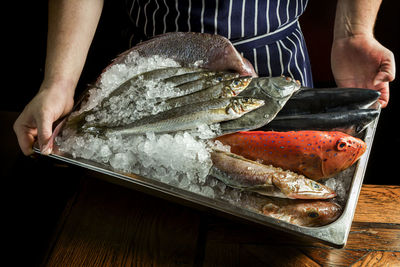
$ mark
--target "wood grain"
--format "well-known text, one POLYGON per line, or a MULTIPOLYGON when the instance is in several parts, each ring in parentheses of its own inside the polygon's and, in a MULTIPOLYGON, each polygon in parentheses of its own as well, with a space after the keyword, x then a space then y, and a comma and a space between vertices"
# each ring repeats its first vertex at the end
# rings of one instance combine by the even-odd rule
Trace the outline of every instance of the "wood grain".
POLYGON ((364 266, 362 267, 371 266, 384 266, 393 267, 400 266, 400 252, 389 252, 377 251, 373 251, 353 265, 351 266, 355 267, 359 267, 364 266))
POLYGON ((395 205, 395 203, 400 204, 400 187, 398 186, 367 185, 364 185, 362 189, 364 194, 360 194, 356 211, 354 218, 354 221, 371 222, 376 222, 395 223, 400 224, 400 205, 395 205))
POLYGON ((379 216, 372 203, 383 201, 387 210, 396 210, 400 203, 398 196, 399 187, 370 186, 364 184, 360 196, 356 215, 352 225, 347 244, 344 249, 335 249, 316 242, 311 242, 280 231, 213 215, 188 208, 92 178, 85 178, 80 190, 67 206, 52 248, 44 262, 43 266, 244 266, 381 266, 400 266, 400 221, 397 215, 391 216, 379 216))
POLYGON ((197 238, 199 223, 199 215, 191 210, 127 189, 99 181, 94 181, 89 179, 84 185, 69 213, 47 262, 46 266, 152 266, 156 265, 169 266, 192 266, 196 254, 197 238))

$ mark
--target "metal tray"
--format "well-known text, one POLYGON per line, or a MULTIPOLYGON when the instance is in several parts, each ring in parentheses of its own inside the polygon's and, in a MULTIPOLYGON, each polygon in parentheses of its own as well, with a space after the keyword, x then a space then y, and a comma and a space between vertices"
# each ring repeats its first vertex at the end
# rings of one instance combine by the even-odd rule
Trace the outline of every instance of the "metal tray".
MULTIPOLYGON (((283 221, 254 212, 250 210, 231 203, 222 199, 214 199, 166 184, 154 179, 143 177, 133 174, 129 174, 116 172, 109 166, 85 159, 74 158, 70 155, 60 152, 55 148, 53 152, 49 157, 88 169, 94 171, 102 176, 106 181, 114 183, 160 197, 172 200, 177 200, 181 203, 197 207, 209 209, 263 226, 274 228, 309 240, 322 242, 328 245, 341 248, 345 246, 351 226, 369 157, 379 117, 364 131, 363 138, 367 145, 367 150, 352 169, 348 172, 350 176, 351 182, 347 192, 347 197, 345 206, 341 215, 337 220, 327 225, 319 227, 307 227, 294 225, 283 221)), ((40 151, 36 145, 33 150, 39 154, 40 151)))

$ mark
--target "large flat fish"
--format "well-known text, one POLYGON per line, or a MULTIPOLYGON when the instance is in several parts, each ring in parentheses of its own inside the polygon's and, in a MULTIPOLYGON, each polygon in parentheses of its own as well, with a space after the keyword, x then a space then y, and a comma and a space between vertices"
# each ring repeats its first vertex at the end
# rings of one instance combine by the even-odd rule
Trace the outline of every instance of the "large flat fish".
POLYGON ((205 124, 209 125, 223 121, 230 120, 238 118, 247 113, 264 105, 264 101, 251 98, 239 97, 232 97, 234 98, 215 99, 207 101, 195 103, 172 109, 157 114, 152 116, 145 117, 130 124, 117 127, 99 127, 96 125, 89 125, 83 130, 86 132, 103 135, 106 135, 112 133, 117 133, 124 136, 128 135, 143 134, 148 132, 161 133, 166 133, 194 129, 201 124, 205 124))
POLYGON ((381 111, 374 109, 354 109, 356 110, 329 112, 327 113, 307 114, 288 116, 281 116, 277 115, 272 121, 257 130, 270 131, 293 131, 308 130, 331 131, 339 131, 353 136, 357 135, 368 127, 379 115, 381 111))
POLYGON ((256 160, 265 164, 269 164, 286 170, 290 170, 302 174, 307 177, 316 180, 323 178, 330 177, 338 173, 354 164, 366 150, 366 144, 360 139, 341 132, 309 131, 293 131, 285 132, 263 131, 254 131, 252 132, 240 132, 218 137, 217 140, 231 147, 231 152, 252 160, 256 160))
POLYGON ((260 78, 254 78, 248 87, 243 92, 238 95, 242 96, 251 97, 264 100, 265 104, 262 108, 249 113, 236 120, 221 123, 221 128, 224 134, 232 133, 234 132, 251 130, 259 128, 265 125, 271 121, 282 108, 295 91, 296 92, 300 87, 300 83, 288 77, 275 77, 271 78, 265 77, 260 78))
POLYGON ((243 190, 256 192, 263 195, 285 198, 298 199, 326 199, 335 197, 336 193, 329 188, 319 183, 309 179, 303 176, 290 171, 285 171, 280 168, 277 168, 270 165, 265 165, 242 157, 232 153, 215 150, 211 152, 211 157, 213 165, 209 174, 223 182, 229 186, 243 190))
POLYGON ((140 55, 145 57, 157 55, 172 59, 185 66, 191 66, 195 65, 201 67, 213 70, 232 70, 244 76, 257 76, 252 65, 240 55, 229 40, 223 36, 204 33, 186 32, 172 32, 153 37, 147 41, 140 43, 117 57, 109 67, 115 64, 123 63, 130 52, 136 51, 140 55))

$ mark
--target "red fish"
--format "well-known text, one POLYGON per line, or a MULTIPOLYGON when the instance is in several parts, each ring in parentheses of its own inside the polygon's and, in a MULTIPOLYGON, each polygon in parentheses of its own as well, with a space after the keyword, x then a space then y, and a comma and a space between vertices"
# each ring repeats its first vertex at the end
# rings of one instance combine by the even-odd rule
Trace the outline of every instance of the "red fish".
POLYGON ((264 164, 268 164, 305 175, 307 177, 316 180, 323 178, 330 177, 353 165, 361 156, 366 151, 366 144, 362 140, 341 132, 331 131, 292 131, 288 132, 262 131, 252 131, 250 132, 239 132, 223 136, 216 138, 222 143, 231 147, 231 152, 242 156, 249 159, 259 161, 264 164))

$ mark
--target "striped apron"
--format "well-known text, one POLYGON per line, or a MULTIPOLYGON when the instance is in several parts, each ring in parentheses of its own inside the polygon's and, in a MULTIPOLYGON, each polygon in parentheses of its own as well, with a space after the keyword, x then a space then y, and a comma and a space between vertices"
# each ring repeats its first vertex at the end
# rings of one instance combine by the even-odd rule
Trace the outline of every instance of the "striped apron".
POLYGON ((131 39, 131 46, 156 35, 168 32, 198 32, 222 35, 229 39, 241 54, 252 63, 259 76, 275 76, 286 75, 298 80, 305 86, 313 87, 309 58, 304 39, 299 25, 298 18, 305 10, 308 0, 216 0, 212 1, 198 0, 127 0, 129 16, 132 22, 133 32, 131 39))

